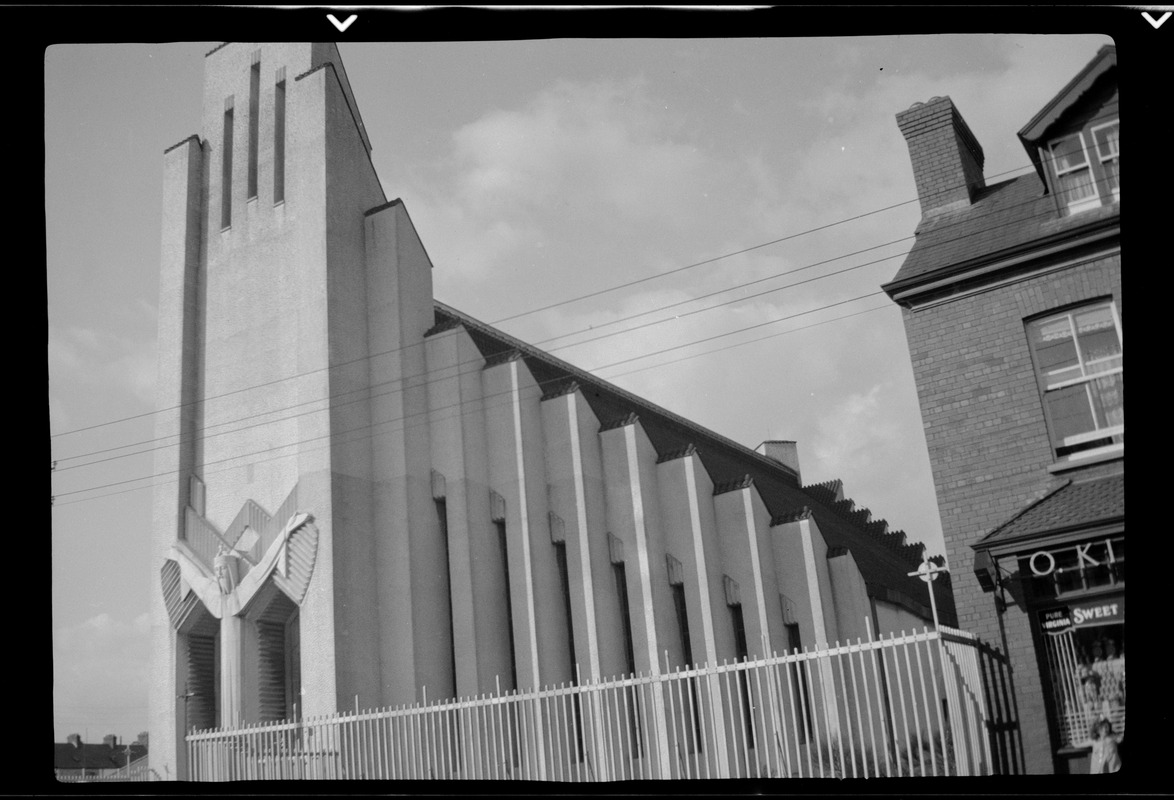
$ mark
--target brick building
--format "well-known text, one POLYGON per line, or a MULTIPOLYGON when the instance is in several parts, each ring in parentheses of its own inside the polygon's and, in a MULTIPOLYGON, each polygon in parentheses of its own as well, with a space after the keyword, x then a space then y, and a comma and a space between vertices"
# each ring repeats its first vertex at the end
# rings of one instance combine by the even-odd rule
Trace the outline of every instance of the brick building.
MULTIPOLYGON (((151 720, 152 766, 162 775, 187 777, 185 735, 194 728, 226 727, 440 698, 463 697, 657 671, 665 664, 715 663, 924 626, 932 616, 925 583, 911 577, 925 550, 845 498, 839 482, 803 487, 794 442, 767 442, 752 450, 607 383, 434 300, 431 261, 402 202, 386 198, 370 159, 371 145, 337 49, 331 44, 229 43, 206 55, 202 130, 166 151, 159 317, 158 436, 178 446, 157 451, 156 474, 176 477, 157 485, 154 502, 151 720)), ((943 622, 955 623, 948 579, 933 584, 943 622)))
POLYGON ((896 115, 908 143, 922 211, 915 244, 894 279, 883 288, 902 307, 954 586, 960 626, 1004 651, 1010 663, 1019 729, 1004 744, 1008 761, 1032 774, 1089 771, 1089 727, 1106 717, 1121 734, 1125 721, 1124 641, 1123 360, 1116 50, 1108 45, 1018 132, 1035 171, 991 186, 984 183, 982 149, 949 97, 936 97, 896 115))

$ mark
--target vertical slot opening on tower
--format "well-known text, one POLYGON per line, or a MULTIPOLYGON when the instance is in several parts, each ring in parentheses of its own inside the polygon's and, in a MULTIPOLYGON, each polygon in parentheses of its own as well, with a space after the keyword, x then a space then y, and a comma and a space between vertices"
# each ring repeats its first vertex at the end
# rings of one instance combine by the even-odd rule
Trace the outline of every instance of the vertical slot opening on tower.
POLYGON ((285 177, 284 163, 285 157, 286 88, 285 75, 285 67, 277 69, 276 78, 274 114, 274 204, 284 203, 285 177))
POLYGON ((258 165, 260 86, 260 50, 254 52, 250 73, 248 152, 248 199, 255 199, 258 194, 258 165))
POLYGON ((221 213, 221 228, 227 228, 231 226, 232 212, 232 182, 233 160, 233 130, 234 120, 233 97, 229 96, 225 102, 222 142, 222 171, 221 190, 222 194, 221 213))

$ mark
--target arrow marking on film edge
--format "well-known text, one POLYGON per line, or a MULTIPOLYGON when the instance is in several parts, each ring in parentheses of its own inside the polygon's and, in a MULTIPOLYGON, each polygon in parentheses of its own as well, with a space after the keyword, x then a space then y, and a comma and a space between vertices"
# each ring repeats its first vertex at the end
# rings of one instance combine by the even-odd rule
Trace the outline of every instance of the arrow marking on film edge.
POLYGON ((1156 30, 1174 13, 1174 12, 1168 11, 1163 14, 1160 19, 1155 20, 1148 11, 1143 11, 1142 14, 1156 30))
POLYGON ((328 18, 340 32, 344 32, 357 18, 357 15, 353 14, 344 22, 340 22, 333 14, 327 14, 328 18))

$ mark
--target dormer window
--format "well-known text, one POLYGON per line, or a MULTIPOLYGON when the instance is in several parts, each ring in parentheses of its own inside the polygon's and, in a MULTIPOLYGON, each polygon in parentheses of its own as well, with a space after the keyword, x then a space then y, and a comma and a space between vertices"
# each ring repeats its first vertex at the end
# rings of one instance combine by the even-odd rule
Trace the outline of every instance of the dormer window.
POLYGON ((1119 201, 1119 121, 1115 119, 1109 122, 1086 128, 1052 140, 1046 150, 1051 158, 1055 191, 1062 213, 1072 214, 1119 201))
POLYGON ((1111 193, 1115 201, 1119 199, 1119 120, 1113 120, 1112 122, 1092 128, 1092 134, 1097 154, 1104 177, 1104 186, 1107 192, 1111 193))
POLYGON ((1062 206, 1071 214, 1099 205, 1099 196, 1090 165, 1083 135, 1077 132, 1051 142, 1049 146, 1055 171, 1056 189, 1062 206))

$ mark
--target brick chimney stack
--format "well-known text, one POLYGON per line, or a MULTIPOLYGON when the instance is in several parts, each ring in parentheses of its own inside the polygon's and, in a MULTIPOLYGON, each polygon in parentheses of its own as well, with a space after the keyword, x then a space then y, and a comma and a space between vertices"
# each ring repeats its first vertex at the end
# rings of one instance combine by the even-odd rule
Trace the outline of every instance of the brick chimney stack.
POLYGON ((797 442, 788 440, 769 440, 761 443, 755 450, 759 453, 768 457, 791 469, 801 484, 801 478, 797 442))
POLYGON ((908 109, 897 114, 898 125, 908 144, 923 217, 969 206, 977 191, 985 187, 983 172, 984 155, 981 147, 949 97, 935 97, 924 103, 916 102, 908 109))

